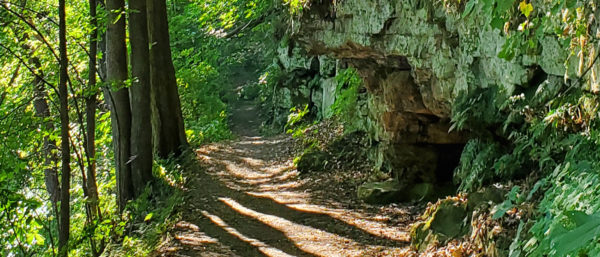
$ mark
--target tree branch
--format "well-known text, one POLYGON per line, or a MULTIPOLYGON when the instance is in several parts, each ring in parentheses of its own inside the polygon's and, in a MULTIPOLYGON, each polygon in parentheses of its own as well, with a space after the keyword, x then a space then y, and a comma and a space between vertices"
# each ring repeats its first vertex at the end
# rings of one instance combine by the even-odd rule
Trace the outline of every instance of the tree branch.
POLYGON ((3 44, 1 43, 0 42, 0 47, 4 49, 10 53, 13 56, 19 60, 21 64, 25 66, 32 74, 42 81, 42 82, 50 87, 58 94, 58 90, 50 83, 47 81, 30 67, 25 61, 25 60, 9 48, 3 44))
POLYGON ((34 25, 24 17, 18 13, 12 10, 5 4, 0 4, 1 8, 2 7, 26 24, 33 30, 37 33, 40 38, 40 39, 48 48, 49 49, 56 60, 60 61, 60 59, 49 42, 46 39, 46 38, 43 33, 41 33, 40 29, 39 31, 35 25, 34 25))

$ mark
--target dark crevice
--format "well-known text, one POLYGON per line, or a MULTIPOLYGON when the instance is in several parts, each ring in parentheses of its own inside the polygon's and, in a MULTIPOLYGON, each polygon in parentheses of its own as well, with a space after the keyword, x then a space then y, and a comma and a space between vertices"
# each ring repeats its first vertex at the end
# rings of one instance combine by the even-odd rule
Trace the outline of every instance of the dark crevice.
POLYGON ((465 145, 463 144, 444 144, 442 145, 434 145, 438 153, 437 167, 435 172, 438 183, 444 184, 452 181, 454 171, 459 164, 460 158, 465 145))

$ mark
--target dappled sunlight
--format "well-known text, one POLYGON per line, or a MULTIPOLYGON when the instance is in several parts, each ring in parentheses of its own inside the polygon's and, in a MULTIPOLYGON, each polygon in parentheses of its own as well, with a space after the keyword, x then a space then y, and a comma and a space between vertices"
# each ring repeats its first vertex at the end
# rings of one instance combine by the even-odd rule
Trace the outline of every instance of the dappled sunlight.
POLYGON ((389 217, 377 216, 370 218, 366 217, 366 215, 343 209, 334 209, 312 204, 303 204, 300 203, 296 204, 288 204, 287 206, 293 209, 300 211, 311 213, 326 214, 333 218, 337 219, 346 223, 346 224, 354 226, 368 233, 376 236, 398 241, 407 242, 410 240, 410 235, 405 229, 397 226, 389 226, 383 223, 389 221, 389 217))
POLYGON ((261 252, 267 256, 272 257, 288 257, 292 256, 276 248, 272 247, 261 241, 253 238, 248 237, 244 235, 234 228, 225 223, 221 218, 206 211, 202 211, 202 214, 209 219, 214 223, 230 234, 247 243, 253 246, 258 248, 261 252))
POLYGON ((260 179, 272 177, 273 175, 268 173, 257 171, 252 170, 247 167, 241 166, 238 164, 234 162, 228 161, 222 161, 225 166, 225 170, 228 174, 229 175, 239 178, 248 179, 260 179))
MULTIPOLYGON (((277 216, 261 213, 248 208, 242 205, 236 201, 230 198, 218 198, 224 203, 241 214, 251 217, 282 232, 302 250, 317 256, 364 256, 368 253, 376 253, 384 250, 382 246, 366 245, 362 245, 351 239, 334 234, 312 227, 298 224, 277 216)), ((406 249, 397 248, 395 249, 386 249, 391 255, 395 253, 399 255, 405 253, 406 249)))
POLYGON ((260 192, 261 191, 275 191, 287 189, 297 188, 301 186, 302 184, 296 181, 290 181, 292 182, 288 182, 279 184, 263 184, 259 185, 260 192))
POLYGON ((246 137, 246 139, 252 139, 250 140, 243 140, 236 143, 236 144, 241 145, 277 145, 283 143, 289 139, 284 138, 278 139, 264 139, 261 137, 246 137))
POLYGON ((205 246, 217 244, 220 242, 218 240, 205 234, 204 232, 200 231, 199 227, 189 222, 182 220, 175 224, 173 234, 173 238, 177 243, 170 246, 161 247, 163 252, 170 254, 165 256, 171 256, 171 254, 183 249, 188 249, 205 250, 205 246))
MULTIPOLYGON (((241 183, 251 185, 256 185, 260 186, 261 184, 270 183, 274 181, 279 181, 283 182, 288 180, 291 178, 295 177, 299 174, 296 170, 292 170, 290 171, 286 171, 282 174, 278 174, 275 176, 273 176, 261 179, 247 180, 241 181, 237 181, 237 183, 241 183)), ((300 183, 302 182, 297 182, 300 183)))
POLYGON ((401 242, 406 242, 410 239, 405 227, 387 225, 389 218, 383 218, 371 217, 357 212, 339 208, 333 208, 311 203, 312 198, 310 193, 298 190, 303 184, 303 180, 292 179, 300 174, 293 167, 291 161, 270 165, 266 165, 267 162, 253 158, 247 157, 242 157, 242 163, 226 160, 213 160, 223 164, 224 168, 217 173, 218 175, 235 179, 226 181, 231 185, 235 185, 246 184, 254 187, 252 192, 248 192, 249 195, 257 197, 268 198, 280 204, 286 205, 290 208, 301 212, 327 215, 372 235, 401 242), (256 166, 260 166, 260 169, 252 169, 248 167, 249 165, 256 166))
POLYGON ((218 240, 211 237, 205 235, 204 233, 196 234, 179 233, 175 235, 175 239, 179 240, 182 244, 192 246, 200 246, 204 244, 211 243, 216 243, 219 241, 218 240))
MULTIPOLYGON (((302 175, 295 168, 288 148, 289 138, 278 138, 242 137, 240 141, 204 146, 196 152, 206 168, 208 177, 197 179, 195 189, 196 198, 206 204, 194 208, 194 215, 207 219, 209 226, 215 226, 209 234, 237 250, 247 251, 251 248, 254 253, 247 252, 247 256, 265 255, 270 256, 308 255, 322 256, 405 256, 409 251, 407 244, 409 237, 406 226, 384 215, 376 215, 377 209, 369 209, 348 207, 347 199, 327 199, 309 186, 316 181, 302 175), (210 195, 199 197, 210 188, 210 195)), ((179 239, 193 244, 199 240, 183 234, 179 239)), ((395 214, 404 215, 401 211, 395 214)))
POLYGON ((252 158, 246 157, 242 157, 241 160, 250 165, 255 166, 262 166, 264 165, 264 161, 259 159, 252 158))
POLYGON ((290 204, 307 203, 310 196, 310 194, 306 192, 278 191, 280 192, 248 192, 247 194, 252 196, 272 199, 274 201, 280 204, 290 204))
POLYGON ((280 204, 284 204, 290 208, 296 210, 309 213, 324 214, 344 222, 349 225, 354 226, 372 235, 398 241, 405 242, 409 242, 409 235, 405 228, 396 226, 389 226, 383 223, 389 221, 389 217, 377 216, 370 218, 363 214, 357 212, 344 209, 333 208, 329 208, 321 205, 311 204, 309 200, 310 194, 303 192, 294 192, 286 191, 280 192, 249 192, 250 195, 260 197, 268 198, 280 204))
POLYGON ((293 164, 291 162, 288 162, 280 164, 276 164, 269 166, 263 167, 261 170, 268 173, 275 174, 280 174, 293 168, 293 164))

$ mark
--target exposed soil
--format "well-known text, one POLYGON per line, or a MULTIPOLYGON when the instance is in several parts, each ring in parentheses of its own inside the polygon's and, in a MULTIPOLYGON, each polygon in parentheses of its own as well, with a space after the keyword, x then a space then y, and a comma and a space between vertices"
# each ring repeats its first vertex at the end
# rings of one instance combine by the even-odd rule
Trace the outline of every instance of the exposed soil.
POLYGON ((355 199, 355 190, 361 175, 348 172, 336 171, 300 176, 293 166, 292 139, 284 135, 265 138, 259 136, 259 116, 254 104, 249 101, 242 101, 233 108, 231 120, 232 130, 240 137, 235 140, 201 146, 196 152, 200 163, 197 169, 188 171, 189 180, 185 188, 187 199, 181 211, 181 219, 170 232, 168 238, 155 254, 159 256, 400 256, 411 255, 409 248, 408 226, 420 210, 410 206, 394 205, 378 206, 366 205, 355 199))

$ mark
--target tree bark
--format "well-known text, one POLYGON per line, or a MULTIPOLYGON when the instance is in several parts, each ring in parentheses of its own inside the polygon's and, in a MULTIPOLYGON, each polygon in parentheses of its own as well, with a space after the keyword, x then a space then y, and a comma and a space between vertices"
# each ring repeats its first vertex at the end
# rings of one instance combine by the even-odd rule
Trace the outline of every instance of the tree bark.
POLYGON ((60 110, 61 132, 61 180, 62 188, 61 193, 60 216, 59 243, 59 256, 68 256, 68 247, 70 224, 70 163, 70 153, 68 105, 67 78, 68 74, 67 71, 68 67, 66 37, 65 0, 59 0, 59 44, 60 62, 59 85, 60 110))
POLYGON ((151 107, 150 102, 150 80, 149 49, 147 27, 146 0, 129 0, 130 15, 129 18, 129 30, 131 50, 131 63, 133 82, 130 88, 132 121, 131 148, 132 162, 131 160, 132 180, 134 189, 136 196, 139 196, 148 182, 152 181, 152 166, 153 162, 152 141, 151 107))
POLYGON ((97 5, 96 0, 89 0, 90 16, 90 24, 92 28, 90 35, 88 81, 88 93, 85 100, 86 108, 86 139, 85 145, 87 152, 87 167, 86 171, 87 179, 87 185, 89 193, 89 201, 92 219, 98 218, 99 212, 99 201, 96 177, 96 161, 95 156, 96 152, 95 143, 95 136, 96 122, 95 118, 97 106, 97 91, 96 87, 97 59, 97 42, 98 38, 97 21, 97 5))
POLYGON ((131 117, 129 94, 124 82, 127 78, 127 55, 125 37, 125 15, 120 14, 125 11, 124 0, 106 0, 106 8, 109 14, 106 38, 107 65, 107 81, 110 88, 107 100, 111 109, 111 120, 113 131, 114 154, 116 165, 117 186, 118 204, 120 211, 123 211, 127 201, 133 199, 134 194, 132 189, 131 172, 129 161, 130 157, 131 117))
MULTIPOLYGON (((97 85, 97 65, 98 35, 97 8, 98 4, 96 0, 89 0, 90 24, 92 28, 89 37, 89 52, 88 75, 88 90, 85 95, 86 121, 86 137, 84 143, 87 163, 86 176, 87 178, 86 183, 88 192, 89 218, 93 223, 95 221, 100 222, 101 218, 101 212, 99 206, 99 196, 96 177, 96 149, 95 145, 96 125, 97 96, 98 92, 97 85)), ((91 250, 93 256, 98 256, 103 249, 104 242, 102 240, 98 248, 95 241, 91 236, 90 241, 91 250)), ((95 232, 95 227, 92 231, 95 232)))
MULTIPOLYGON (((47 100, 48 95, 45 89, 42 67, 40 60, 35 53, 35 49, 26 41, 30 39, 29 33, 25 33, 22 40, 21 47, 26 51, 30 52, 31 57, 28 61, 31 66, 31 71, 34 77, 33 82, 33 87, 34 97, 33 104, 35 112, 35 116, 44 119, 50 118, 50 109, 47 100)), ((57 207, 60 196, 60 185, 58 179, 58 175, 57 166, 59 161, 59 157, 57 153, 58 149, 56 142, 48 136, 44 136, 41 150, 44 160, 44 170, 45 186, 58 219, 57 207)), ((53 122, 45 119, 42 125, 45 131, 51 132, 55 130, 53 122)), ((18 76, 18 67, 8 85, 10 86, 18 76)), ((19 1, 19 6, 24 9, 27 1, 19 1)))
MULTIPOLYGON (((58 179, 57 164, 59 159, 56 152, 58 148, 55 141, 48 136, 44 136, 43 139, 42 152, 44 156, 44 170, 45 184, 52 203, 57 204, 60 199, 60 187, 58 179)), ((50 113, 49 106, 47 102, 47 94, 45 90, 44 85, 39 76, 35 76, 33 83, 34 87, 34 107, 36 116, 45 119, 50 117, 50 113)), ((40 70, 41 66, 39 59, 34 57, 30 60, 34 68, 38 70, 38 74, 43 74, 40 70)), ((43 126, 46 131, 54 131, 54 124, 49 121, 44 121, 43 126)))
POLYGON ((151 46, 150 53, 151 91, 153 110, 152 123, 155 146, 157 154, 162 158, 166 158, 172 155, 179 156, 187 144, 176 80, 174 67, 172 62, 168 27, 166 4, 166 0, 147 0, 148 26, 149 41, 151 46))

